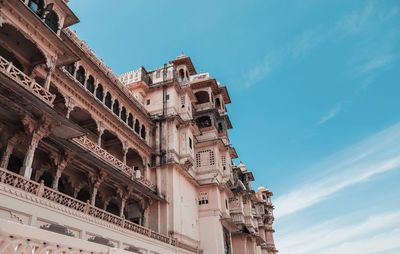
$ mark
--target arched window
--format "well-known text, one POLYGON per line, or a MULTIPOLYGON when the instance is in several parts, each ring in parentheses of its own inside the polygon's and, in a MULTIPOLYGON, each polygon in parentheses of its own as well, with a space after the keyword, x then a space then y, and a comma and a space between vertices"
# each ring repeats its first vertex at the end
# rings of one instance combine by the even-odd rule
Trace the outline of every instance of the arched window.
POLYGON ((76 73, 76 78, 78 81, 79 82, 82 84, 84 84, 85 78, 85 71, 83 67, 81 66, 80 66, 76 73))
POLYGON ((101 102, 103 99, 104 95, 103 86, 100 84, 98 84, 96 91, 96 98, 100 100, 101 102))
POLYGON ((185 77, 184 71, 185 70, 181 69, 179 71, 179 76, 180 80, 183 80, 185 77))
POLYGON ((29 8, 35 13, 40 16, 41 16, 42 12, 44 8, 44 1, 42 0, 29 0, 28 5, 29 8))
POLYGON ((75 71, 75 67, 74 63, 73 63, 66 65, 65 68, 66 71, 73 75, 75 71))
POLYGON ((140 130, 140 124, 138 120, 139 119, 136 119, 135 124, 135 128, 134 128, 136 133, 139 134, 140 130))
POLYGON ((119 101, 117 100, 115 100, 113 106, 113 110, 114 114, 118 116, 120 111, 119 101))
POLYGON ((122 106, 121 113, 120 117, 122 121, 126 122, 127 117, 126 113, 126 109, 127 108, 123 107, 122 106))
POLYGON ((195 96, 197 100, 196 104, 200 104, 210 102, 210 97, 208 92, 206 91, 200 91, 195 93, 195 96))
POLYGON ((90 75, 87 81, 86 86, 87 90, 91 92, 92 93, 94 93, 95 87, 94 82, 94 78, 90 75))
POLYGON ((133 117, 131 113, 129 113, 128 120, 128 126, 132 128, 133 130, 133 117))
POLYGON ((146 137, 146 129, 144 125, 142 125, 141 128, 141 136, 144 140, 146 137))
POLYGON ((203 116, 198 118, 197 117, 196 122, 199 128, 203 128, 210 127, 212 125, 211 118, 208 116, 203 116))
POLYGON ((105 105, 109 108, 111 109, 112 103, 112 98, 110 93, 108 91, 105 98, 105 105))
POLYGON ((59 19, 56 13, 52 10, 50 10, 46 15, 45 20, 45 24, 49 26, 55 33, 57 33, 59 28, 59 19))
POLYGON ((216 98, 215 103, 217 108, 221 108, 221 102, 219 98, 216 98))

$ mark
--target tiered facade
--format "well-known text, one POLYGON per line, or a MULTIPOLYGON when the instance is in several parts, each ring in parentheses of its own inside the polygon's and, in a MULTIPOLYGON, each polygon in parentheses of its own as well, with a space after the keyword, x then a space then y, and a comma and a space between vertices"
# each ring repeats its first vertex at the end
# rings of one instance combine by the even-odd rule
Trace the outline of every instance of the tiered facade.
POLYGON ((255 179, 242 163, 235 165, 232 160, 238 157, 229 141, 228 129, 232 128, 225 106, 231 102, 227 89, 207 73, 197 73, 189 57, 182 55, 152 72, 144 68, 116 77, 108 67, 96 57, 93 51, 67 27, 79 22, 64 0, 5 0, 0 3, 0 253, 129 253, 166 254, 170 253, 239 254, 252 253, 275 254, 272 225, 273 217, 272 193, 264 188, 253 191, 250 182, 255 179))

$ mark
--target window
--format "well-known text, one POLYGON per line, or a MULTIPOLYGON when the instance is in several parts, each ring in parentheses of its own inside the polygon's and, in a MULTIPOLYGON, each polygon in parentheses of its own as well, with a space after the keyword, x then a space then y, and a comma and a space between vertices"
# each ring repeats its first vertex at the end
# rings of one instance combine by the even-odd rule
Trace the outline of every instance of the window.
POLYGON ((82 84, 84 84, 85 80, 85 71, 83 67, 81 66, 80 66, 76 74, 76 77, 77 81, 81 83, 82 84))
POLYGON ((144 125, 142 125, 141 128, 141 137, 144 139, 146 139, 146 129, 144 125))
POLYGON ((218 131, 219 133, 223 132, 224 128, 223 130, 223 126, 221 122, 219 122, 218 125, 218 131))
POLYGON ((146 104, 149 105, 150 105, 150 99, 147 99, 146 104))
POLYGON ((210 102, 210 100, 209 93, 206 91, 200 91, 195 93, 195 96, 197 100, 196 104, 201 104, 205 103, 210 102))
POLYGON ((221 163, 223 167, 223 170, 226 170, 226 157, 225 156, 221 156, 221 163))
POLYGON ((95 86, 94 85, 94 78, 90 75, 87 81, 86 86, 87 90, 91 92, 92 93, 94 93, 95 86))
POLYGON ((198 152, 196 155, 196 167, 200 167, 204 166, 215 165, 215 156, 213 151, 211 150, 205 150, 198 152))
POLYGON ((160 78, 161 74, 160 76, 161 73, 160 70, 157 70, 156 73, 156 78, 160 78))
POLYGON ((181 108, 184 108, 185 106, 185 96, 181 96, 180 100, 181 98, 181 108))
POLYGON ((44 1, 42 0, 29 0, 28 5, 29 8, 35 13, 40 16, 41 16, 44 6, 44 1))
POLYGON ((199 202, 198 200, 199 205, 204 205, 209 203, 208 197, 208 193, 204 192, 200 192, 199 195, 199 202))
POLYGON ((98 84, 96 91, 96 98, 100 100, 101 102, 103 99, 104 95, 103 88, 101 84, 98 84))
POLYGON ((50 10, 46 15, 44 23, 49 26, 50 29, 57 33, 59 28, 59 19, 56 13, 52 10, 50 10))
POLYGON ((66 65, 65 68, 66 71, 73 75, 75 71, 75 67, 74 63, 73 63, 66 65))
POLYGON ((111 109, 112 103, 112 98, 110 93, 108 91, 105 98, 105 105, 109 108, 111 109))
POLYGON ((185 70, 181 69, 179 71, 179 77, 181 81, 183 80, 185 76, 184 71, 185 70))
POLYGON ((140 130, 140 124, 138 120, 139 119, 136 119, 135 124, 135 128, 134 128, 136 133, 139 134, 140 130))
POLYGON ((189 139, 189 148, 192 149, 192 140, 190 136, 189 139))
POLYGON ((118 116, 120 111, 119 101, 117 100, 115 100, 113 106, 113 113, 118 116))
POLYGON ((225 199, 225 206, 227 210, 229 209, 228 206, 228 201, 229 200, 225 199))
POLYGON ((126 112, 126 108, 124 107, 122 107, 120 117, 122 121, 126 122, 127 118, 126 112))
POLYGON ((131 113, 129 113, 128 120, 128 126, 132 128, 133 128, 133 117, 131 113))
POLYGON ((203 116, 198 118, 197 117, 196 122, 199 128, 202 128, 211 127, 212 123, 211 122, 211 118, 208 116, 203 116))
POLYGON ((168 93, 166 96, 166 100, 169 100, 170 97, 168 93))
POLYGON ((217 108, 221 108, 221 102, 219 98, 216 98, 215 103, 217 108))

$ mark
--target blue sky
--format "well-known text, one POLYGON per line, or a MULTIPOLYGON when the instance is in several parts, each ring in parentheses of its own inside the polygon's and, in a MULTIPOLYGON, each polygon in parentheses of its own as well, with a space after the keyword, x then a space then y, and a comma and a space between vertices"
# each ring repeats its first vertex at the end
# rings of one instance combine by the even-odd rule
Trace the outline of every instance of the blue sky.
POLYGON ((71 1, 70 6, 82 21, 74 29, 117 74, 144 66, 149 69, 159 66, 183 52, 191 57, 199 72, 208 72, 228 87, 233 102, 228 109, 234 128, 230 133, 231 139, 241 158, 256 175, 255 186, 264 185, 273 190, 276 209, 276 243, 281 254, 328 253, 400 254, 400 28, 400 2, 395 0, 377 1, 319 1, 315 0, 287 1, 262 0, 258 1, 168 1, 158 0, 144 1, 120 0, 109 6, 93 0, 71 1))

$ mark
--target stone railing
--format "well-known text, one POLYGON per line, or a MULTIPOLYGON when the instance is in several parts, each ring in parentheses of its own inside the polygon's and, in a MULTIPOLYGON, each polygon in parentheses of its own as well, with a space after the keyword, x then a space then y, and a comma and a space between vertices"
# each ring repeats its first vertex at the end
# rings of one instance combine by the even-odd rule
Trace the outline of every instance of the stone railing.
POLYGON ((85 136, 74 138, 72 139, 75 143, 88 150, 95 155, 101 159, 112 165, 120 171, 131 179, 133 179, 141 183, 152 190, 152 191, 156 191, 156 185, 142 176, 140 178, 136 178, 132 167, 130 167, 112 155, 85 136))
POLYGON ((173 238, 161 234, 127 220, 91 205, 89 202, 83 202, 45 186, 43 182, 39 183, 27 179, 22 176, 1 168, 0 169, 0 183, 6 184, 40 197, 54 202, 75 210, 118 226, 125 229, 139 234, 186 250, 196 253, 201 253, 198 248, 185 244, 173 238))
POLYGON ((36 96, 44 102, 51 107, 53 107, 53 103, 55 96, 41 86, 40 85, 17 68, 10 62, 0 56, 0 71, 12 79, 18 84, 36 96))
POLYGON ((256 228, 256 226, 254 222, 254 219, 253 218, 249 216, 245 216, 245 225, 248 227, 256 228))
POLYGON ((236 224, 245 224, 245 222, 243 214, 232 214, 230 215, 232 219, 232 221, 236 224))

